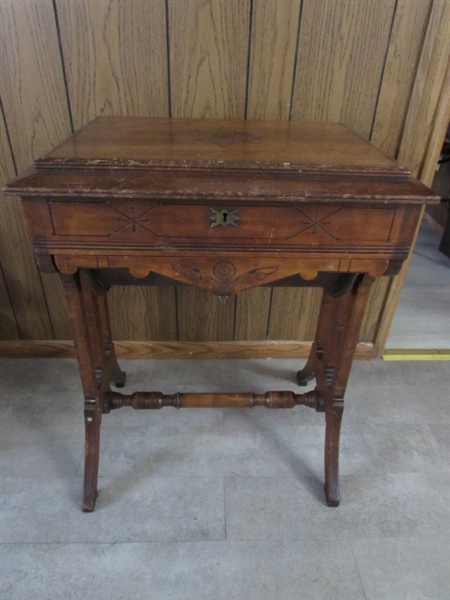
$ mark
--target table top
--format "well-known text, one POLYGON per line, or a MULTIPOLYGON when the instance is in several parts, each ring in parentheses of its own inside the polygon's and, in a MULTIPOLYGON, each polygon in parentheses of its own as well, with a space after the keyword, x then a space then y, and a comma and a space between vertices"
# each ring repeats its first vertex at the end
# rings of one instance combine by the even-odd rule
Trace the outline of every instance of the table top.
POLYGON ((85 198, 140 198, 188 202, 231 201, 235 203, 250 202, 281 204, 311 202, 328 203, 344 199, 347 203, 396 204, 414 204, 437 203, 440 199, 410 175, 409 171, 341 124, 233 120, 100 117, 72 136, 5 187, 5 193, 27 196, 55 196, 79 200, 85 198))
POLYGON ((210 172, 237 170, 256 172, 279 171, 299 174, 328 173, 375 175, 384 180, 390 177, 409 178, 409 171, 341 124, 331 123, 197 119, 186 119, 99 117, 71 137, 50 153, 36 161, 36 167, 40 170, 57 167, 98 169, 107 168, 159 170, 167 168, 183 171, 198 169, 210 172))

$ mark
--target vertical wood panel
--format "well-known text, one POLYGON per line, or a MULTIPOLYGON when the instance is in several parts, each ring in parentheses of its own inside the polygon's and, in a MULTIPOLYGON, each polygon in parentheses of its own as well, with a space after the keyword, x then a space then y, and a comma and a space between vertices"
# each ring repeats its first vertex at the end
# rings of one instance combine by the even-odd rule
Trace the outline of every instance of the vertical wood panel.
POLYGON ((250 0, 169 0, 170 69, 171 75, 172 115, 178 117, 244 118, 245 108, 250 0))
POLYGON ((289 118, 291 97, 297 42, 297 34, 301 0, 280 1, 276 0, 255 0, 252 18, 252 32, 250 48, 250 61, 247 108, 247 119, 270 119, 285 120, 289 118))
MULTIPOLYGON (((2 0, 0 7, 1 72, 2 100, 16 166, 19 171, 28 167, 34 159, 48 151, 70 134, 70 122, 67 104, 54 14, 51 0, 14 2, 2 0)), ((51 339, 55 332, 68 336, 68 323, 62 302, 61 284, 57 275, 47 275, 40 278, 30 253, 28 240, 16 200, 4 200, 2 215, 4 221, 3 256, 2 262, 6 280, 22 336, 27 338, 51 339), (44 288, 46 299, 42 293, 42 284, 44 288)))
POLYGON ((113 286, 108 294, 108 302, 112 328, 113 339, 117 340, 164 341, 172 341, 177 339, 176 315, 174 310, 175 302, 175 291, 174 287, 157 288, 153 287, 136 287, 133 291, 133 306, 129 306, 129 288, 121 286, 113 286), (133 312, 133 319, 129 318, 130 307, 133 312))
POLYGON ((399 0, 396 11, 377 107, 371 139, 372 143, 393 158, 397 156, 398 149, 410 97, 420 57, 432 4, 432 0, 422 0, 416 3, 409 0, 399 0))
POLYGON ((57 0, 56 4, 69 93, 75 129, 79 129, 99 115, 130 116, 168 116, 168 81, 166 44, 165 5, 164 0, 153 0, 149 2, 141 0, 129 0, 125 2, 117 0, 97 0, 93 2, 84 0, 57 0))
POLYGON ((286 288, 274 288, 269 326, 268 338, 271 340, 313 340, 317 322, 322 295, 322 290, 318 288, 304 288, 301 295, 298 294, 296 289, 286 288))
POLYGON ((191 287, 177 289, 180 303, 180 292, 183 292, 182 299, 183 305, 182 310, 178 313, 183 317, 179 319, 179 341, 229 341, 233 339, 233 329, 234 301, 232 297, 223 302, 217 297, 212 295, 207 291, 191 287))
POLYGON ((315 326, 317 322, 321 296, 320 290, 312 291, 313 288, 274 288, 269 318, 268 339, 273 340, 287 340, 310 341, 314 340, 315 326))
POLYGON ((45 295, 45 300, 51 320, 53 335, 54 339, 62 339, 64 340, 71 339, 72 336, 70 324, 68 319, 64 292, 61 280, 59 274, 41 273, 40 275, 45 295))
POLYGON ((303 4, 296 77, 293 101, 292 118, 296 120, 342 122, 365 138, 369 138, 395 4, 395 0, 360 0, 356 1, 336 0, 304 0, 303 4))
POLYGON ((361 327, 360 340, 366 342, 370 342, 374 340, 379 324, 381 312, 384 305, 386 296, 388 291, 391 277, 382 277, 375 281, 370 292, 368 309, 365 314, 361 327))
POLYGON ((234 340, 253 341, 265 340, 267 336, 267 327, 270 309, 271 292, 271 288, 255 288, 243 292, 238 295, 236 300, 235 335, 234 340))
MULTIPOLYGON (((172 116, 179 117, 241 118, 245 117, 245 112, 250 4, 248 0, 169 0, 169 26, 172 116)), ((179 332, 181 340, 228 340, 233 339, 234 303, 230 301, 224 306, 220 306, 217 299, 198 289, 179 288, 177 292, 179 332)))
POLYGON ((37 2, 30 0, 22 0, 18 2, 3 0, 0 4, 0 35, 2 55, 2 76, 1 80, 2 100, 16 165, 19 172, 31 165, 34 159, 51 150, 70 134, 69 117, 66 99, 54 14, 51 0, 41 0, 37 2))

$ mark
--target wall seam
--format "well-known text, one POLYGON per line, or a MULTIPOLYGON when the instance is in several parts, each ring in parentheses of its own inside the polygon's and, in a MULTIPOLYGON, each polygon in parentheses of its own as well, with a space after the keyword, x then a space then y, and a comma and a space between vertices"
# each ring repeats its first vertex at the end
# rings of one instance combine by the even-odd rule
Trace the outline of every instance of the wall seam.
POLYGON ((7 140, 11 158, 13 165, 15 175, 18 175, 18 171, 16 162, 13 150, 12 143, 9 131, 5 113, 1 97, 0 98, 0 110, 5 127, 6 135, 7 140))
POLYGON ((165 0, 165 9, 166 31, 166 42, 167 64, 167 71, 168 93, 168 114, 169 118, 172 118, 172 107, 171 84, 171 78, 170 55, 170 46, 169 11, 168 0, 165 0))
POLYGON ((300 35, 302 19, 303 9, 303 0, 302 0, 299 11, 299 12, 296 43, 294 64, 292 80, 291 94, 290 99, 289 113, 288 120, 291 121, 292 119, 292 114, 293 102, 297 73, 298 59, 299 49, 300 35))
POLYGON ((266 335, 266 341, 269 341, 269 336, 271 317, 272 304, 273 294, 274 289, 272 286, 270 289, 270 296, 269 303, 267 320, 266 335))
POLYGON ((389 33, 381 72, 377 95, 375 103, 371 126, 369 136, 369 140, 373 139, 372 138, 374 128, 377 114, 378 106, 382 88, 387 60, 389 52, 392 36, 398 5, 399 0, 395 0, 395 1, 389 33))
POLYGON ((253 16, 254 0, 250 0, 249 11, 249 24, 248 43, 247 64, 246 85, 245 100, 244 115, 244 119, 247 119, 248 111, 248 101, 249 95, 250 77, 251 55, 252 32, 253 28, 253 16))
POLYGON ((18 321, 16 312, 14 306, 12 302, 11 294, 8 287, 5 275, 3 269, 1 262, 0 264, 0 276, 3 280, 7 298, 11 309, 11 311, 14 317, 15 326, 16 326, 20 339, 23 339, 21 329, 20 329, 18 321))
POLYGON ((72 111, 68 86, 67 74, 66 70, 65 65, 64 55, 62 46, 60 29, 58 13, 57 9, 56 0, 52 0, 58 42, 58 48, 59 46, 61 64, 64 84, 70 124, 71 132, 74 133, 74 127, 72 111))

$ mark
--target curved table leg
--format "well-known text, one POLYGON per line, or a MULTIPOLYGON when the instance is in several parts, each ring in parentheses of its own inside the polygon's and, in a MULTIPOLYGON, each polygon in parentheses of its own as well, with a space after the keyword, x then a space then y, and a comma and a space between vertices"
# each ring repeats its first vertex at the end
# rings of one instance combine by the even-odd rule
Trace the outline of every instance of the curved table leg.
POLYGON ((126 376, 119 368, 111 340, 105 294, 106 290, 97 286, 88 270, 82 269, 72 276, 62 276, 70 320, 77 353, 78 364, 85 398, 85 454, 84 487, 82 511, 93 511, 98 493, 97 488, 99 465, 100 443, 100 429, 103 410, 107 409, 105 402, 105 394, 109 389, 110 379, 123 386, 126 376))
POLYGON ((344 406, 344 396, 355 352, 371 286, 373 279, 365 275, 360 275, 350 290, 342 295, 334 296, 324 291, 315 344, 320 350, 317 354, 316 370, 317 386, 317 392, 324 399, 326 421, 325 444, 325 492, 327 500, 329 506, 338 506, 340 501, 339 480, 339 453, 340 431, 344 406))

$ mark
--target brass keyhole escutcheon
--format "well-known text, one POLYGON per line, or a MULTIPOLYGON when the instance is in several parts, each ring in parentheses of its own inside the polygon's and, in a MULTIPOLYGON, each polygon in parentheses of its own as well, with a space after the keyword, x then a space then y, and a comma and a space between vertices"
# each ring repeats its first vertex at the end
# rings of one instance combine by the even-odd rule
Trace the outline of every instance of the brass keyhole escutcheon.
POLYGON ((211 208, 210 223, 210 229, 218 226, 224 227, 231 226, 237 227, 239 224, 239 209, 233 210, 225 209, 219 210, 211 208))

